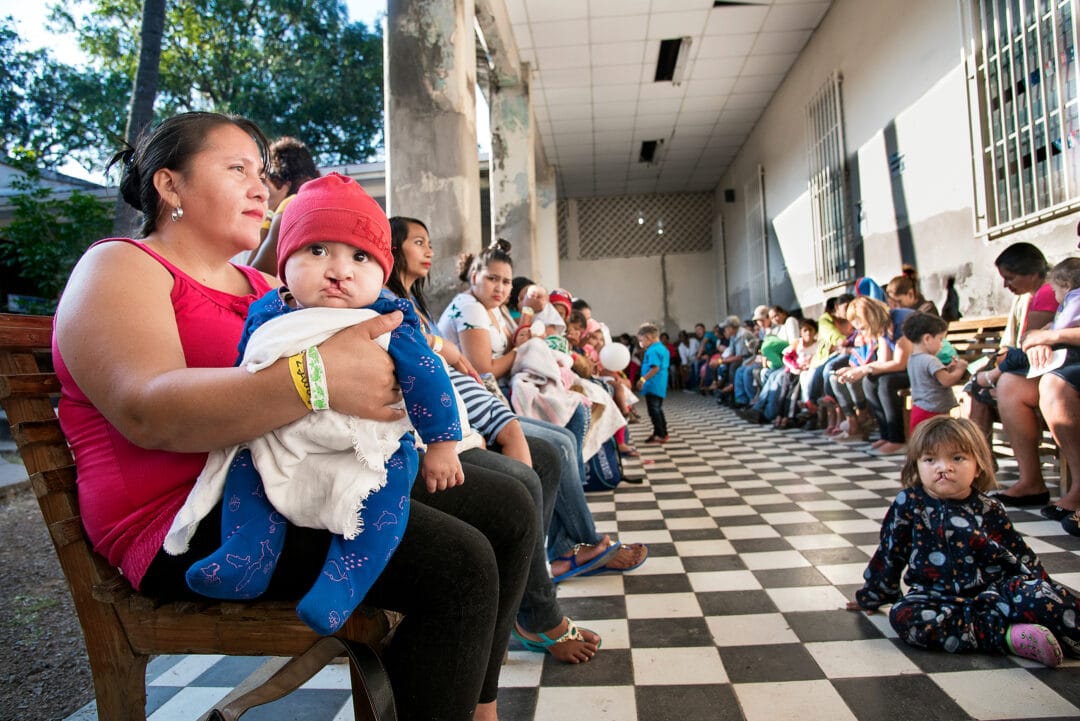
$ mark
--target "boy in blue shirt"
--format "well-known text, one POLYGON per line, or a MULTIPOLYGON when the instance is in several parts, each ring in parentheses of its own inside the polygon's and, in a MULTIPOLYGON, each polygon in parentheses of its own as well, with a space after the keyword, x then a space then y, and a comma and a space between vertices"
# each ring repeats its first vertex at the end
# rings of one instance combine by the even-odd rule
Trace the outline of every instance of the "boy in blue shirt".
POLYGON ((644 443, 664 443, 668 441, 668 436, 666 420, 663 410, 663 402, 666 395, 670 356, 666 348, 659 341, 659 329, 655 324, 643 323, 637 331, 637 339, 644 352, 640 374, 636 386, 645 396, 648 413, 653 426, 653 433, 644 443))

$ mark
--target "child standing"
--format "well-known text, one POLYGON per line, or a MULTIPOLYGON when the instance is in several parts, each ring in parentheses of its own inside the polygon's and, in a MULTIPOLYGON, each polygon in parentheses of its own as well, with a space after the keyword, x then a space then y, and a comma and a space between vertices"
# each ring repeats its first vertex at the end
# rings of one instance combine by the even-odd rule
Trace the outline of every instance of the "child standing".
POLYGON ((958 404, 951 387, 957 385, 966 373, 967 364, 965 360, 955 357, 946 366, 938 356, 943 346, 948 323, 936 315, 916 311, 903 322, 902 333, 912 343, 912 353, 908 361, 907 371, 911 382, 912 407, 910 417, 910 429, 914 430, 920 423, 933 416, 946 414, 958 404))
POLYGON ((1062 661, 1062 648, 1072 656, 1080 656, 1080 598, 1051 578, 1011 522, 1001 503, 984 493, 996 485, 991 452, 980 430, 969 420, 936 415, 920 424, 912 437, 901 474, 902 489, 883 519, 879 545, 864 574, 865 584, 847 605, 848 610, 873 612, 883 605, 893 603, 888 621, 905 642, 921 648, 959 652, 1012 653, 1054 667, 1062 661), (909 591, 900 593, 901 574, 909 591))
POLYGON ((666 420, 663 410, 663 401, 666 396, 668 372, 670 357, 666 348, 659 342, 659 331, 656 325, 644 322, 637 331, 638 341, 644 352, 641 369, 641 374, 636 384, 637 389, 644 394, 648 411, 653 427, 653 434, 644 442, 649 443, 665 443, 669 440, 666 420))
POLYGON ((378 298, 392 267, 389 224, 379 206, 353 179, 334 173, 306 183, 283 214, 277 251, 278 274, 288 285, 271 291, 251 305, 239 346, 243 364, 251 373, 287 356, 299 396, 313 412, 293 423, 246 444, 213 453, 170 530, 164 546, 171 553, 182 553, 197 524, 220 498, 222 502, 222 547, 191 566, 187 574, 188 585, 201 595, 224 599, 256 598, 268 588, 284 539, 285 517, 296 525, 327 529, 334 533, 322 573, 296 608, 302 620, 324 636, 336 632, 358 606, 397 548, 408 521, 410 493, 418 464, 412 434, 413 424, 427 445, 421 472, 430 492, 460 484, 464 479, 456 448, 462 425, 445 366, 431 352, 409 301, 378 298), (389 349, 410 417, 391 424, 346 417, 328 409, 327 387, 316 345, 334 332, 374 315, 398 310, 405 314, 402 324, 390 334, 389 349))

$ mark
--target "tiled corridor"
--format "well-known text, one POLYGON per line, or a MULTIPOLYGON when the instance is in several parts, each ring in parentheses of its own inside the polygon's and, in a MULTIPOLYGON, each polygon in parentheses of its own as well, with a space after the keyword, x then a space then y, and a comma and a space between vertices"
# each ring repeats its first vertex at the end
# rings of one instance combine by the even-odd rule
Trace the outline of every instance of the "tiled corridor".
MULTIPOLYGON (((879 522, 898 487, 899 460, 869 456, 862 445, 837 445, 818 434, 749 425, 708 398, 676 392, 666 402, 673 440, 662 447, 640 447, 651 464, 627 466, 628 473, 648 475, 643 485, 622 485, 614 494, 589 495, 599 530, 651 545, 651 560, 631 574, 570 580, 559 588, 564 611, 604 637, 602 652, 589 665, 565 666, 512 644, 509 663, 503 668, 499 707, 501 721, 637 720, 861 721, 905 719, 1075 719, 1080 717, 1080 661, 1069 661, 1054 671, 1015 657, 920 652, 896 640, 885 615, 866 616, 842 611, 875 547, 879 522)), ((215 657, 162 657, 150 664, 150 721, 189 720, 203 711, 252 669, 258 660, 215 657)), ((281 702, 248 712, 245 720, 352 719, 346 666, 335 665, 321 673, 302 690, 281 702)), ((1034 512, 1014 511, 1013 519, 1054 577, 1074 588, 1080 588, 1080 542, 1034 512)), ((68 720, 96 718, 89 707, 68 720)), ((1010 462, 1004 460, 1002 477, 1008 483, 1010 462)), ((633 426, 636 437, 648 434, 644 426, 633 426)))

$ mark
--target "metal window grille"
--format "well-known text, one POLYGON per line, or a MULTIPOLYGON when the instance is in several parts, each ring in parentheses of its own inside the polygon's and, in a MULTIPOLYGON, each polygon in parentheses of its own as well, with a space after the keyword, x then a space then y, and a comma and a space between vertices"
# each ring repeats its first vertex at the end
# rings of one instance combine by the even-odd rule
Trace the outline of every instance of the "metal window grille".
MULTIPOLYGON (((714 193, 648 194, 576 198, 576 205, 579 259, 619 258, 705 251, 711 249, 714 193)), ((565 211, 563 207, 568 201, 560 199, 560 218, 565 211)), ((568 225, 560 222, 560 231, 568 225)))
POLYGON ((983 197, 977 199, 980 230, 994 236, 1076 207, 1080 191, 1080 100, 1077 96, 1076 41, 1076 0, 968 0, 968 36, 973 44, 968 53, 969 87, 977 100, 977 112, 972 113, 977 186, 983 197))
POLYGON ((823 286, 836 286, 851 280, 852 266, 851 234, 847 208, 847 174, 840 89, 841 76, 835 72, 806 106, 806 121, 809 170, 809 189, 813 221, 815 274, 817 283, 823 286))
POLYGON ((557 201, 558 249, 559 259, 569 259, 569 204, 564 200, 557 201))

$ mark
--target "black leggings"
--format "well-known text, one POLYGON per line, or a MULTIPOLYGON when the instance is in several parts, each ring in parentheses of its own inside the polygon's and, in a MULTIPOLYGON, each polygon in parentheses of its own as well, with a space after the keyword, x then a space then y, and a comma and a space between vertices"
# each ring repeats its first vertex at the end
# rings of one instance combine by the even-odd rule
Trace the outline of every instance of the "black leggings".
MULTIPOLYGON (((429 495, 421 479, 414 485, 409 523, 397 551, 363 601, 369 605, 399 611, 405 615, 384 655, 401 721, 457 720, 471 718, 477 704, 496 700, 499 673, 516 612, 522 596, 537 533, 535 508, 526 488, 498 473, 463 462, 466 481, 462 486, 429 495)), ((282 555, 265 598, 297 600, 307 592, 323 565, 329 541, 328 532, 289 525, 282 555)), ((220 513, 216 511, 201 522, 187 554, 173 558, 160 551, 141 583, 143 593, 165 600, 193 597, 184 580, 186 568, 220 546, 220 513)))

